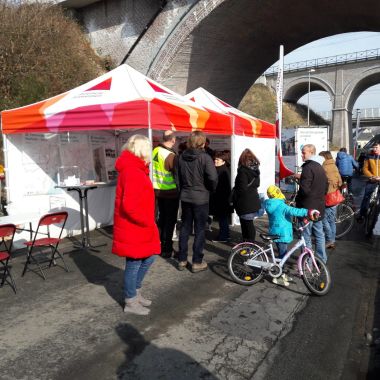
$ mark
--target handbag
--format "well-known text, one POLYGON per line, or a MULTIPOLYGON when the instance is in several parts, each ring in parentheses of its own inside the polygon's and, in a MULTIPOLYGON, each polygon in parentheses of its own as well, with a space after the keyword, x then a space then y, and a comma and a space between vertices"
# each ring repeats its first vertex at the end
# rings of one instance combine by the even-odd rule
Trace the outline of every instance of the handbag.
POLYGON ((336 190, 336 191, 329 193, 325 195, 325 205, 329 207, 335 206, 343 202, 345 198, 343 196, 339 189, 336 190))

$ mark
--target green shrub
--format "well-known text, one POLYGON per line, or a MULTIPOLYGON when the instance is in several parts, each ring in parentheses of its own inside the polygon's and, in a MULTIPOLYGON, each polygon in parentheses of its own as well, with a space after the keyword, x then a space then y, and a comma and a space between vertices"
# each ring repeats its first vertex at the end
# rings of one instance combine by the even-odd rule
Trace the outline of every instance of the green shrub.
POLYGON ((0 0, 0 110, 22 106, 34 102, 59 94, 95 78, 106 71, 105 68, 106 62, 96 55, 77 22, 64 13, 61 7, 48 4, 35 3, 31 4, 4 0, 0 0))

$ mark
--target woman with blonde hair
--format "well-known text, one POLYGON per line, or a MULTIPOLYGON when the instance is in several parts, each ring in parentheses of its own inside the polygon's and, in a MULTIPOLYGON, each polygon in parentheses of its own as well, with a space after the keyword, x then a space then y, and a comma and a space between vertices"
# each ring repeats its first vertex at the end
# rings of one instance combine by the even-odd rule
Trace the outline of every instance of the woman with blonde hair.
POLYGON ((112 253, 126 258, 124 277, 125 312, 141 315, 148 315, 151 301, 143 297, 141 293, 142 282, 156 255, 160 253, 160 242, 158 229, 155 223, 155 202, 153 186, 149 176, 149 165, 151 158, 151 145, 149 139, 145 136, 136 134, 130 137, 127 142, 122 148, 122 152, 115 165, 118 175, 115 202, 113 238, 112 253))
MULTIPOLYGON (((328 181, 328 189, 327 193, 331 193, 339 189, 342 184, 342 180, 338 169, 332 156, 330 151, 321 151, 318 156, 322 156, 325 160, 322 165, 327 177, 328 181)), ((325 211, 325 215, 322 221, 325 234, 326 242, 326 248, 335 249, 336 227, 335 221, 336 215, 336 210, 337 206, 326 206, 325 211)))

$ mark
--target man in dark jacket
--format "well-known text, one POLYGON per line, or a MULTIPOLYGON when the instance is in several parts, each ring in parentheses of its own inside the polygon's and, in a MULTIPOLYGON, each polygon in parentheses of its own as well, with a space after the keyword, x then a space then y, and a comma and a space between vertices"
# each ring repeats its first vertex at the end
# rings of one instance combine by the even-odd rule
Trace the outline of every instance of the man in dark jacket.
POLYGON ((194 230, 195 234, 193 247, 192 270, 193 273, 205 270, 207 269, 207 264, 203 259, 203 249, 205 242, 205 228, 209 211, 209 200, 210 192, 214 192, 217 186, 218 179, 216 170, 212 159, 204 150, 206 139, 205 135, 199 131, 195 131, 190 134, 188 141, 188 147, 179 158, 178 165, 178 173, 180 189, 180 196, 182 212, 181 220, 182 222, 179 239, 178 269, 183 270, 187 267, 188 245, 188 240, 194 222, 194 230))
MULTIPOLYGON (((315 146, 311 144, 303 145, 302 152, 302 158, 304 162, 302 166, 302 173, 300 176, 299 189, 296 198, 296 207, 299 208, 315 209, 319 211, 321 219, 323 219, 325 211, 325 195, 328 189, 328 181, 322 165, 324 159, 320 156, 316 156, 316 150, 315 146)), ((316 243, 316 253, 326 264, 327 260, 325 245, 325 237, 323 227, 322 220, 311 222, 303 234, 308 247, 312 249, 311 238, 312 233, 315 237, 316 243)))

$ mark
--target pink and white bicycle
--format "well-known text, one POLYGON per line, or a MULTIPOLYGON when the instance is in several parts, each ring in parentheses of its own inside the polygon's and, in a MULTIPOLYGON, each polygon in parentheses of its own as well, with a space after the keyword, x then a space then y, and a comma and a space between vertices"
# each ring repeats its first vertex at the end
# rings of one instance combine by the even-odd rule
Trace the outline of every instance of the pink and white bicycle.
POLYGON ((311 249, 307 247, 302 232, 310 222, 305 220, 303 226, 298 228, 299 235, 299 239, 293 247, 287 252, 285 256, 281 259, 275 257, 273 248, 274 240, 280 238, 276 235, 260 234, 260 237, 267 243, 263 246, 248 242, 241 243, 233 247, 228 262, 228 269, 231 276, 235 282, 244 285, 251 285, 256 283, 262 279, 266 273, 273 278, 279 278, 283 273, 284 265, 293 253, 301 247, 302 251, 297 261, 297 269, 299 274, 308 290, 314 294, 320 296, 327 294, 331 287, 332 280, 327 266, 311 249))

